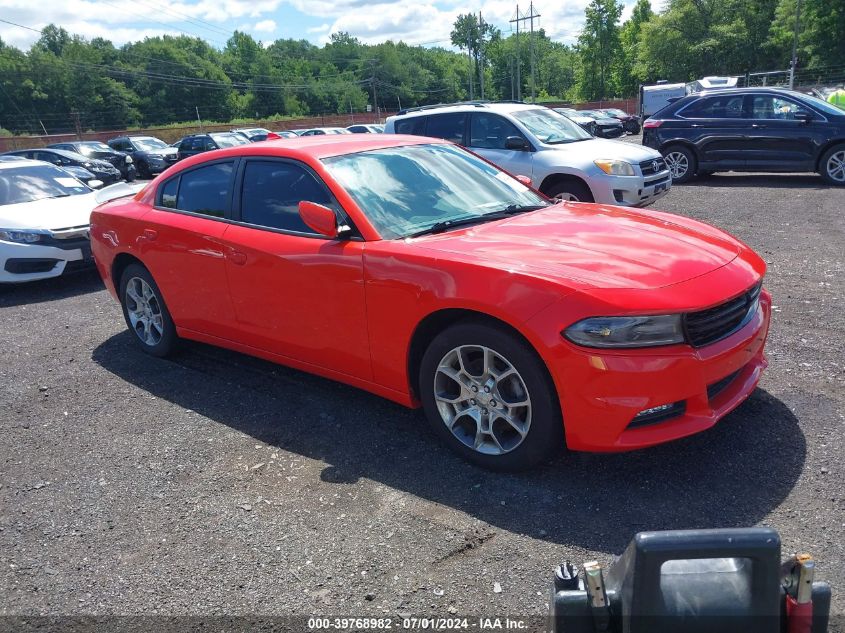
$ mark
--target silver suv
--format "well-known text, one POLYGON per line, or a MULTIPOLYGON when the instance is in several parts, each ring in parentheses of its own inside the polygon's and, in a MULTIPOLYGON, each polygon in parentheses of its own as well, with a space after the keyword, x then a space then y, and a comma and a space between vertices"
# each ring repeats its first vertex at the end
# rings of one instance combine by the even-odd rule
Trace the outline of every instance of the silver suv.
POLYGON ((657 151, 630 143, 595 138, 566 117, 546 107, 519 103, 470 102, 458 104, 430 106, 404 110, 386 120, 385 133, 409 134, 447 139, 466 147, 514 175, 523 175, 530 178, 533 186, 551 198, 632 206, 646 206, 666 194, 672 186, 670 173, 662 157, 657 151))

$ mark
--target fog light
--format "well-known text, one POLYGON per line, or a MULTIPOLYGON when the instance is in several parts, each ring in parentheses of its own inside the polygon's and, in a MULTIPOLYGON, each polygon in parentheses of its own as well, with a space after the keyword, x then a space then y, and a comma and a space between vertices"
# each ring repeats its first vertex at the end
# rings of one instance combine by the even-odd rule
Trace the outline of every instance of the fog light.
POLYGON ((643 410, 638 413, 629 424, 627 428, 634 428, 658 423, 666 421, 684 414, 686 410, 686 401, 679 401, 677 402, 661 405, 643 410))

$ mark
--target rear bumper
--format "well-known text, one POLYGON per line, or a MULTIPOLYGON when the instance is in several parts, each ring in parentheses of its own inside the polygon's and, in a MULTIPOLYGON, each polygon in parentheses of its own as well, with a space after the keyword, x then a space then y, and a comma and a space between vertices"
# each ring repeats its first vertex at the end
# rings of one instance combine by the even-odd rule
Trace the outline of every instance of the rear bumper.
POLYGON ((758 311, 748 324, 730 336, 711 345, 696 349, 683 345, 647 350, 609 353, 580 347, 564 342, 557 347, 549 364, 559 391, 568 448, 574 450, 614 452, 645 448, 698 433, 711 427, 745 400, 753 392, 767 364, 764 352, 771 312, 771 296, 763 290, 758 311), (683 403, 679 415, 651 424, 631 425, 636 415, 645 410, 673 403, 683 403))

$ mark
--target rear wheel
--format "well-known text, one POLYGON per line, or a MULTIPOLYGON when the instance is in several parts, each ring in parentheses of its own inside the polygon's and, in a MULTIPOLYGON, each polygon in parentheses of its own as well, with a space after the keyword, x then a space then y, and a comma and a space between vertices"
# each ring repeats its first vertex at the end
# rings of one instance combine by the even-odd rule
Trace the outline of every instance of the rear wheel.
POLYGON ((449 327, 432 341, 422 360, 419 389, 427 418, 433 430, 449 448, 469 461, 490 470, 513 471, 528 469, 564 447, 563 427, 558 399, 545 367, 533 349, 511 333, 489 324, 468 321, 449 327))
POLYGON ((845 145, 838 145, 829 149, 822 157, 820 161, 820 174, 826 182, 836 185, 845 185, 845 145))
POLYGON ((673 183, 681 184, 687 182, 693 178, 696 172, 697 162, 695 157, 691 150, 683 146, 675 145, 665 149, 663 153, 665 161, 670 171, 673 183))
POLYGON ((558 201, 593 202, 594 198, 588 187, 583 183, 573 180, 564 180, 551 185, 545 193, 548 197, 558 201))
POLYGON ((139 264, 130 264, 122 274, 119 294, 124 315, 128 328, 134 335, 134 339, 146 353, 159 357, 167 356, 173 351, 178 339, 174 324, 158 287, 149 271, 139 264))

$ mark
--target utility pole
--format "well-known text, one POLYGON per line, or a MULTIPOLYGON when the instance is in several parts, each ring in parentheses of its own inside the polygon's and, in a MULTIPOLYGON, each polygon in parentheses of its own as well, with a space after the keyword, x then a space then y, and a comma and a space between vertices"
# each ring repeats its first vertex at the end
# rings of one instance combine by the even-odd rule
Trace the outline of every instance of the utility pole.
POLYGON ((198 109, 198 106, 195 106, 195 107, 197 118, 201 133, 203 133, 204 132, 202 123, 198 109))
POLYGON ((530 4, 528 20, 530 20, 530 48, 531 70, 531 99, 532 103, 536 103, 535 65, 535 53, 534 30, 534 17, 539 18, 540 15, 534 13, 533 0, 530 4))
POLYGON ((801 0, 797 0, 796 9, 796 15, 792 53, 790 68, 789 83, 789 89, 792 90, 794 86, 795 71, 797 64, 797 48, 800 26, 801 0))
POLYGON ((521 70, 521 57, 520 53, 519 30, 520 22, 522 18, 519 9, 519 5, 517 4, 516 9, 515 18, 510 20, 510 23, 516 23, 516 89, 516 101, 522 101, 521 70))
POLYGON ((484 47, 484 24, 481 11, 479 11, 478 18, 479 33, 478 50, 478 54, 479 62, 478 66, 479 78, 479 86, 480 98, 484 100, 484 59, 483 55, 484 47))
POLYGON ((468 52, 469 72, 469 99, 473 101, 474 95, 474 80, 473 57, 473 52, 471 34, 472 33, 468 34, 467 48, 468 52))
POLYGON ((375 61, 377 60, 372 60, 371 74, 370 81, 373 91, 373 109, 375 113, 376 119, 375 123, 379 123, 379 113, 377 97, 377 89, 375 71, 375 61))
MULTIPOLYGON (((78 111, 71 112, 74 123, 76 134, 79 140, 82 140, 82 130, 80 114, 78 111)), ((43 129, 43 123, 42 126, 43 129)))

